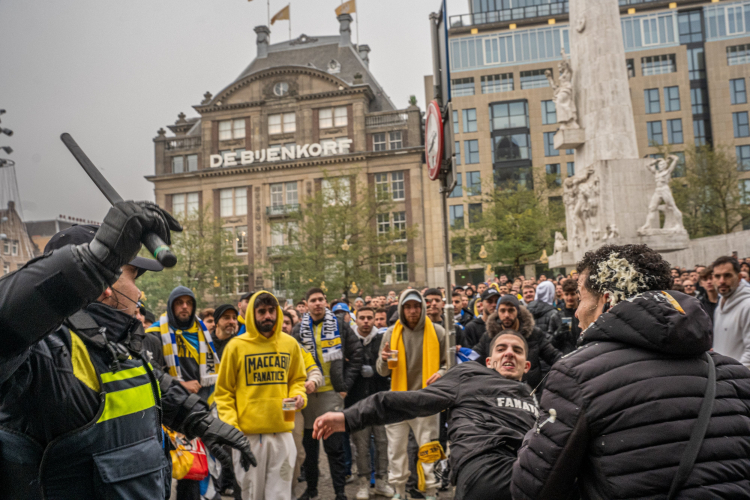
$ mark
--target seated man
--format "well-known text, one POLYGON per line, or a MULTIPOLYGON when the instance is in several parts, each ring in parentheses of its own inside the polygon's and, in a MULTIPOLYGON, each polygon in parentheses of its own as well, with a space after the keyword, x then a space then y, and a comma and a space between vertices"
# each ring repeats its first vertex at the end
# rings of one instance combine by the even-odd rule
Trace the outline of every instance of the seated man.
POLYGON ((388 424, 430 415, 449 409, 448 434, 451 443, 451 481, 457 486, 454 500, 472 500, 511 499, 509 488, 513 463, 524 436, 533 426, 538 415, 538 409, 528 386, 520 381, 523 375, 531 367, 525 356, 529 347, 524 337, 516 331, 505 330, 493 338, 490 355, 484 367, 477 363, 463 363, 450 370, 434 383, 418 391, 380 392, 361 401, 342 412, 329 412, 318 418, 314 425, 315 438, 325 438, 335 432, 353 432, 368 426, 388 424))

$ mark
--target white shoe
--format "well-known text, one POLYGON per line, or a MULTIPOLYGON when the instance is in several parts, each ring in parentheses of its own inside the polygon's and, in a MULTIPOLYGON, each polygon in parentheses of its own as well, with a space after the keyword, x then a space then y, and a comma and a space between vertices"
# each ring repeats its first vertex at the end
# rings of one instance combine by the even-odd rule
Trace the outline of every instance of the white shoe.
POLYGON ((395 493, 394 494, 391 499, 392 500, 401 500, 402 498, 401 494, 395 493))
POLYGON ((432 495, 426 495, 425 498, 425 500, 437 500, 437 497, 432 495))
POLYGON ((390 497, 397 498, 393 495, 396 495, 395 490, 383 479, 376 479, 375 484, 374 490, 375 494, 381 495, 386 497, 390 497))
POLYGON ((368 476, 361 476, 359 479, 359 488, 355 496, 356 500, 369 500, 369 488, 370 484, 368 476))

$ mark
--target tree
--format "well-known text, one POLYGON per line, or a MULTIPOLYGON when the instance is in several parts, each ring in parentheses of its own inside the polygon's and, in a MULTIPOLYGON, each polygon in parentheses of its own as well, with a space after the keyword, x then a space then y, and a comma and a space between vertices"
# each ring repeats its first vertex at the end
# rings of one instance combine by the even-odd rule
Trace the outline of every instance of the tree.
POLYGON ((299 210, 288 215, 284 220, 273 225, 272 233, 280 244, 270 247, 268 270, 274 276, 274 289, 288 298, 301 298, 311 286, 320 286, 336 295, 349 293, 354 283, 358 289, 369 292, 396 273, 393 255, 406 255, 408 242, 417 234, 417 226, 407 228, 404 212, 393 212, 392 193, 385 183, 376 193, 372 189, 358 184, 356 175, 333 177, 324 172, 324 179, 315 194, 303 200, 299 210))
MULTIPOLYGON (((233 234, 212 221, 210 204, 179 219, 184 229, 182 233, 172 233, 172 241, 171 248, 178 260, 175 267, 156 273, 147 272, 136 282, 146 297, 145 306, 156 313, 166 310, 168 297, 172 290, 179 285, 187 286, 195 293, 199 306, 208 302, 216 304, 232 299, 237 287, 235 271, 245 264, 234 254, 233 234)), ((144 248, 143 255, 148 257, 148 253, 144 248)))
POLYGON ((743 204, 743 195, 739 186, 740 179, 736 160, 725 146, 717 146, 712 149, 708 145, 686 151, 685 176, 672 179, 671 185, 676 204, 683 213, 683 223, 691 238, 695 238, 729 233, 742 226, 750 220, 750 205, 743 204))
POLYGON ((501 262, 518 270, 525 264, 537 261, 544 249, 551 253, 554 241, 554 231, 564 231, 565 219, 564 210, 561 205, 548 200, 549 187, 557 184, 555 175, 549 175, 537 180, 537 185, 544 185, 538 191, 522 188, 515 182, 507 183, 497 188, 491 184, 485 190, 488 194, 482 197, 483 211, 480 219, 464 231, 455 231, 451 242, 454 261, 488 262, 494 264, 501 262), (462 259, 466 254, 455 247, 466 241, 467 235, 471 243, 468 258, 462 259), (483 242, 488 257, 479 261, 477 257, 483 242))

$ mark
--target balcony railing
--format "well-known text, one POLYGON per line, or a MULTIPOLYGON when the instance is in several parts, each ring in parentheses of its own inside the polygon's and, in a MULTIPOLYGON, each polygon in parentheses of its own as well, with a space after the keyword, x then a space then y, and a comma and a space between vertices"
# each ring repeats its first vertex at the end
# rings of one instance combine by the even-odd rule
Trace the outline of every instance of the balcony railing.
POLYGON ((296 249, 298 247, 291 245, 276 245, 274 246, 270 246, 266 247, 268 257, 276 257, 283 256, 296 249))
POLYGON ((450 28, 456 28, 501 22, 513 21, 539 17, 546 17, 568 13, 568 1, 540 5, 479 13, 450 16, 450 28))
POLYGON ((408 118, 408 112, 398 111, 394 112, 370 115, 366 116, 366 121, 365 123, 366 127, 374 127, 396 125, 406 125, 408 118))
POLYGON ((278 205, 268 206, 266 209, 266 213, 268 217, 281 217, 286 216, 299 211, 299 204, 289 204, 285 205, 278 205))
POLYGON ((183 138, 174 138, 167 141, 166 146, 166 150, 172 151, 194 149, 200 147, 201 143, 201 137, 185 137, 183 138))

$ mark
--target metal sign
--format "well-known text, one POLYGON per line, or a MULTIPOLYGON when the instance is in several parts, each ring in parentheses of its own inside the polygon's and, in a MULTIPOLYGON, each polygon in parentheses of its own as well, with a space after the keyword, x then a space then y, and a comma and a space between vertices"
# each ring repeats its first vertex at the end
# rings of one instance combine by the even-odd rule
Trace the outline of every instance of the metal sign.
POLYGON ((434 99, 428 106, 425 121, 425 156, 429 174, 430 180, 437 180, 440 174, 442 164, 443 156, 444 136, 442 114, 438 102, 434 99))

